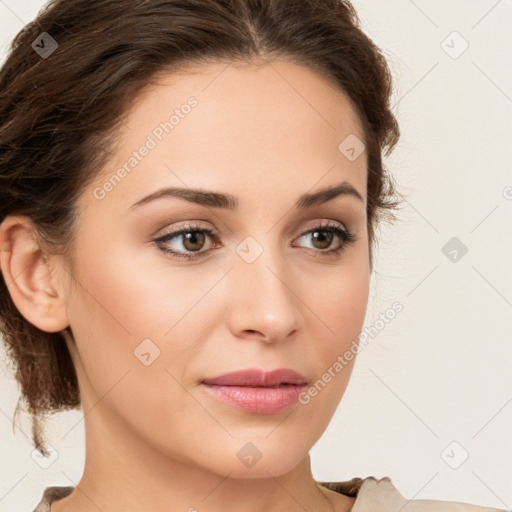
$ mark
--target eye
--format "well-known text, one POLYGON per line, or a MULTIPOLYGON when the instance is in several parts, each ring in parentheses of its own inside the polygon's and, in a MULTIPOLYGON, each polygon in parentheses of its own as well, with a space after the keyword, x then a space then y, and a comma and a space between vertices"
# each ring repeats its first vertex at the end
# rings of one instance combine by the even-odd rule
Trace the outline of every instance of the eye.
POLYGON ((214 240, 213 246, 217 247, 218 238, 213 230, 196 225, 188 225, 168 233, 154 240, 162 252, 166 253, 178 258, 189 259, 196 259, 208 251, 201 251, 208 237, 214 240), (189 251, 198 255, 194 255, 185 253, 182 251, 189 251), (174 245, 173 249, 169 248, 169 245, 174 245), (170 244, 171 240, 174 244, 170 244))
MULTIPOLYGON (((215 231, 196 225, 187 225, 168 233, 154 240, 161 251, 176 258, 189 260, 202 258, 208 254, 212 248, 217 248, 222 245, 215 231), (210 247, 203 251, 205 245, 210 247)), ((306 251, 311 251, 317 255, 326 257, 339 255, 345 248, 356 240, 356 236, 351 232, 333 223, 328 222, 309 229, 300 236, 298 240, 306 239, 311 235, 313 247, 305 247, 306 251), (334 249, 332 247, 334 241, 334 249)))
POLYGON ((303 233, 299 238, 299 240, 306 239, 312 235, 311 241, 312 239, 313 248, 305 248, 308 250, 327 256, 337 256, 346 248, 356 240, 356 238, 354 234, 348 230, 341 228, 338 224, 328 223, 316 226, 303 233), (336 245, 332 248, 333 241, 336 245))

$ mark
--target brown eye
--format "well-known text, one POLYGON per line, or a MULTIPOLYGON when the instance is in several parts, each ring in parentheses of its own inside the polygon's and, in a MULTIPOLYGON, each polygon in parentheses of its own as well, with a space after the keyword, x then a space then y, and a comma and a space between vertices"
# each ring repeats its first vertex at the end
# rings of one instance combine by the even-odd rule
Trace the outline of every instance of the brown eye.
POLYGON ((212 230, 193 225, 184 227, 168 233, 154 240, 161 251, 174 257, 179 258, 191 259, 205 256, 209 251, 210 246, 216 248, 219 246, 217 236, 212 230), (207 243, 210 239, 210 244, 207 243))
POLYGON ((180 236, 183 236, 183 246, 186 250, 193 251, 198 251, 204 246, 206 238, 204 233, 196 231, 197 232, 190 232, 184 233, 180 236))
MULTIPOLYGON (((217 249, 223 246, 217 234, 213 230, 196 225, 188 225, 165 234, 158 238, 153 240, 161 251, 175 258, 189 260, 202 258, 208 256, 212 249, 217 249)), ((306 251, 315 253, 319 257, 337 256, 352 243, 356 240, 356 236, 348 230, 343 229, 337 224, 328 224, 315 226, 301 235, 298 240, 306 240, 313 246, 309 247, 303 247, 306 251), (337 239, 338 243, 333 242, 337 239)))
POLYGON ((334 238, 334 233, 329 231, 314 231, 310 233, 312 234, 313 244, 317 244, 314 248, 321 249, 326 249, 330 247, 334 238))
POLYGON ((337 256, 351 244, 356 240, 355 234, 335 224, 328 222, 327 224, 315 226, 304 233, 300 236, 299 240, 307 241, 311 247, 303 247, 306 251, 315 253, 319 256, 337 256), (337 239, 338 243, 333 242, 337 239))

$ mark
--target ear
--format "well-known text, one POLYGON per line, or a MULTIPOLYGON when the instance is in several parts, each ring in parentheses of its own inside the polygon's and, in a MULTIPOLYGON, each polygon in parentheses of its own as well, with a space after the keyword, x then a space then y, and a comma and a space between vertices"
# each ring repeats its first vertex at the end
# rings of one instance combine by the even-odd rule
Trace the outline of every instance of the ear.
MULTIPOLYGON (((21 314, 31 323, 40 329, 47 332, 56 332, 61 331, 69 325, 65 307, 63 292, 58 293, 54 287, 57 277, 53 277, 45 253, 39 244, 34 224, 29 217, 12 215, 6 217, 0 225, 0 268, 12 299, 21 314)), ((62 290, 62 285, 55 288, 62 290)))

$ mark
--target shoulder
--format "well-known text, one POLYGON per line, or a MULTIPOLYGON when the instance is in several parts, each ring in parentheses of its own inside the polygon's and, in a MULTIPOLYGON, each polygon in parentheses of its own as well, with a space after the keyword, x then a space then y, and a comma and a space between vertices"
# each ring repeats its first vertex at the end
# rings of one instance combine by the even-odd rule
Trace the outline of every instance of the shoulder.
POLYGON ((383 512, 503 512, 506 510, 486 507, 459 502, 428 499, 408 500, 396 488, 389 477, 379 479, 372 476, 365 478, 354 478, 348 481, 338 482, 316 482, 331 490, 350 496, 357 496, 350 512, 368 512, 376 510, 383 512))
POLYGON ((43 493, 42 497, 40 501, 32 512, 51 512, 50 508, 50 504, 59 499, 63 498, 67 496, 73 491, 74 487, 72 486, 52 486, 46 488, 43 493))

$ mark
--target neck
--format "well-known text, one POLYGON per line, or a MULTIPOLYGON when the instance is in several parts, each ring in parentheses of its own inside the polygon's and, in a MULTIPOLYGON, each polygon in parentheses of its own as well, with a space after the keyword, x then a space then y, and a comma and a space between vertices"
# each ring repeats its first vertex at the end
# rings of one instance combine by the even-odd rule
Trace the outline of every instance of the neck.
POLYGON ((141 439, 136 433, 125 425, 121 427, 114 417, 105 421, 99 421, 100 414, 90 414, 85 417, 86 427, 86 459, 82 478, 70 495, 51 504, 51 512, 89 512, 122 510, 126 512, 145 510, 156 512, 171 510, 193 512, 225 512, 226 508, 234 512, 283 512, 300 511, 331 512, 335 510, 348 510, 351 498, 346 499, 347 507, 340 508, 341 499, 334 507, 332 492, 321 488, 315 481, 311 472, 309 454, 291 470, 279 476, 273 476, 267 471, 268 478, 231 478, 230 474, 220 475, 196 464, 180 460, 141 439))

